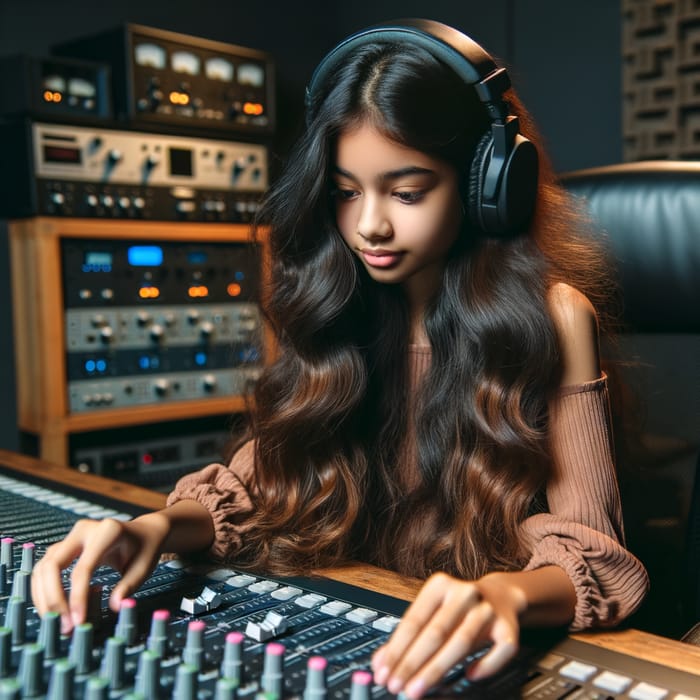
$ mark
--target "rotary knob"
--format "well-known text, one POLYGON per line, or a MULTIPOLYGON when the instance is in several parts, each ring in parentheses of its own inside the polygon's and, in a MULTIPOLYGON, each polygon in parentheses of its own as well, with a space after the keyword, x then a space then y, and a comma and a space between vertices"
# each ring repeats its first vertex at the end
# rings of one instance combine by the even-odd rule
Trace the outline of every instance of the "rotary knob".
POLYGON ((159 379, 154 382, 153 387, 154 391, 158 396, 163 397, 167 395, 170 389, 170 384, 168 380, 164 379, 159 379))
POLYGON ((114 332, 111 326, 106 326, 100 329, 100 337, 103 343, 108 344, 112 342, 114 337, 114 332))
POLYGON ((209 393, 213 393, 217 386, 217 381, 216 377, 212 374, 208 374, 203 377, 202 382, 205 392, 209 393))
POLYGON ((207 340, 210 339, 214 332, 214 324, 209 321, 205 321, 200 324, 200 333, 203 339, 207 340))
POLYGON ((159 343, 163 340, 164 334, 164 329, 162 325, 158 324, 154 324, 150 329, 150 334, 151 338, 155 343, 159 343))

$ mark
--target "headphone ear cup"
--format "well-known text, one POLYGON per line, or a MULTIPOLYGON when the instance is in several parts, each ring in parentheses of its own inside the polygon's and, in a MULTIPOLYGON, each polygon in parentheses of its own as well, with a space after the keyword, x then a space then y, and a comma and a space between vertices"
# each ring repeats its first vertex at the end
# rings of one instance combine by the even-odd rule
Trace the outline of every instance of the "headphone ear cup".
POLYGON ((477 144, 470 169, 467 201, 469 215, 472 222, 478 229, 488 235, 495 236, 512 235, 528 223, 533 214, 537 195, 538 171, 538 155, 535 145, 520 134, 516 134, 511 152, 500 167, 500 171, 495 174, 498 183, 493 201, 485 201, 484 196, 484 188, 488 171, 492 167, 493 143, 491 132, 487 132, 477 144))
POLYGON ((484 224, 481 213, 484 181, 488 167, 489 157, 493 144, 491 132, 490 130, 481 137, 476 146, 469 170, 466 197, 467 211, 472 224, 481 231, 485 230, 484 224))

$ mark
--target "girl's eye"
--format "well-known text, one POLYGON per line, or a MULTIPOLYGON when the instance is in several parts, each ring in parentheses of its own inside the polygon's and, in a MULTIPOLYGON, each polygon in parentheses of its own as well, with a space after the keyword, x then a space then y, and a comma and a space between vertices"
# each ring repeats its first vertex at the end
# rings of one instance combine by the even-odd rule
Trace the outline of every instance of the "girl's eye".
POLYGON ((420 200, 424 195, 423 191, 417 190, 419 191, 399 191, 394 194, 401 202, 409 204, 414 203, 420 200))
POLYGON ((332 189, 332 196, 337 199, 341 201, 347 201, 353 198, 358 194, 356 190, 345 188, 337 187, 337 186, 332 189))

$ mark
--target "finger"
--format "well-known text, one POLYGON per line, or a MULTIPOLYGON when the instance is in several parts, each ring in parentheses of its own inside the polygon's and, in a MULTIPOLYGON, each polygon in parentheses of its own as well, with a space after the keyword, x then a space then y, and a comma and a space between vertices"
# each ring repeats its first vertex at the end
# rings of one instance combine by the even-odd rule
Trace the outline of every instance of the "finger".
POLYGON ((122 601, 136 591, 143 582, 154 569, 156 557, 156 552, 142 551, 137 554, 124 568, 121 579, 115 586, 110 596, 109 603, 110 607, 113 611, 118 612, 122 601))
POLYGON ((374 656, 372 662, 372 667, 375 682, 380 685, 385 684, 397 664, 418 635, 442 604, 448 576, 437 574, 428 579, 415 600, 404 614, 389 640, 374 656))
POLYGON ((64 540, 50 546, 34 568, 31 581, 33 602, 40 615, 48 611, 55 611, 62 615, 64 622, 68 622, 69 617, 68 604, 64 589, 62 573, 75 559, 82 551, 84 538, 85 522, 79 520, 64 540))
POLYGON ((503 669, 516 655, 519 649, 518 628, 503 619, 499 619, 495 623, 491 634, 494 644, 486 654, 471 665, 467 672, 467 677, 471 680, 480 680, 490 676, 503 669))
POLYGON ((70 621, 73 626, 80 624, 86 620, 90 581, 95 570, 109 558, 109 552, 118 540, 123 531, 121 523, 111 519, 106 519, 98 522, 92 521, 89 534, 85 534, 85 540, 82 553, 73 568, 71 575, 71 584, 68 602, 70 614, 70 621))
MULTIPOLYGON (((405 695, 412 699, 419 698, 432 687, 439 683, 444 676, 458 663, 462 662, 473 651, 484 630, 493 622, 494 611, 491 605, 486 601, 473 605, 467 610, 462 612, 450 631, 450 635, 444 639, 430 655, 412 657, 414 649, 413 647, 406 659, 406 675, 399 676, 405 688, 405 695)), ((404 660, 398 672, 404 673, 404 660)), ((387 689, 394 693, 391 681, 387 689)), ((419 638, 416 647, 422 642, 419 638)))

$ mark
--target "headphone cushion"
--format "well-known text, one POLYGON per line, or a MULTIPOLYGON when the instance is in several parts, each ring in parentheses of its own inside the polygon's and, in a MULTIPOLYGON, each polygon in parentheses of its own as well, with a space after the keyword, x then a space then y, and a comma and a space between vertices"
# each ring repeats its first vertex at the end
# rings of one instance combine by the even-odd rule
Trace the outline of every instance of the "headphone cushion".
POLYGON ((466 197, 467 210, 471 223, 480 230, 484 231, 485 227, 481 213, 483 194, 484 181, 488 167, 489 157, 493 143, 490 129, 481 137, 476 146, 469 170, 466 197))

